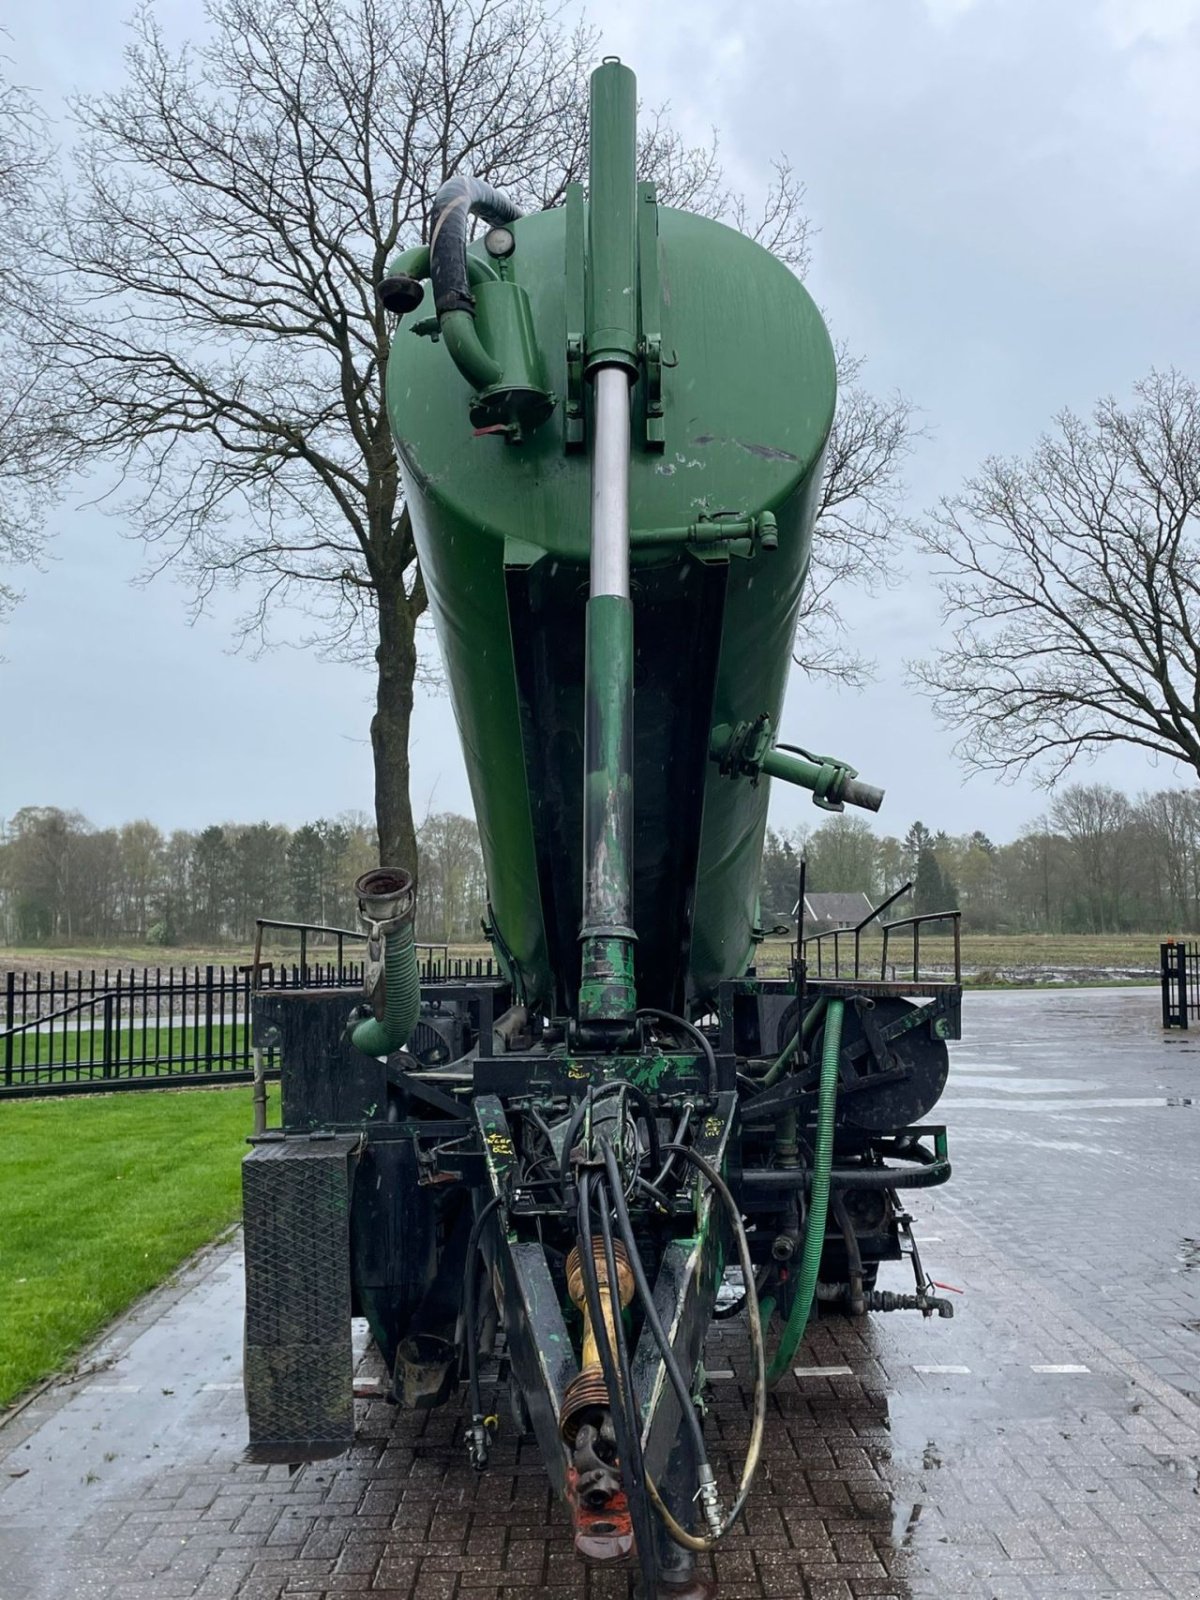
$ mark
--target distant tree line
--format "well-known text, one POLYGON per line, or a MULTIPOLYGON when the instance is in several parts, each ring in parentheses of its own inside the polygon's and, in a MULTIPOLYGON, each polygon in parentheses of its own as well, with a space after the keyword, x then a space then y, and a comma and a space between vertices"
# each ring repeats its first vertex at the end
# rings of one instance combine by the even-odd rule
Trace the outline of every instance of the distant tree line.
POLYGON ((864 891, 877 902, 911 880, 915 886, 896 913, 962 909, 965 927, 994 932, 1110 933, 1128 931, 1191 931, 1200 928, 1200 790, 1165 790, 1131 799, 1109 785, 1080 785, 1062 789, 1046 812, 1007 844, 996 844, 981 831, 951 836, 915 822, 903 837, 879 836, 865 820, 841 813, 813 830, 769 830, 763 865, 762 899, 765 922, 788 920, 796 902, 800 857, 806 857, 808 892, 864 891))
MULTIPOLYGON (((162 945, 247 945, 253 940, 257 916, 355 929, 358 925, 353 883, 378 861, 375 825, 359 814, 316 820, 294 829, 270 822, 213 824, 201 830, 164 833, 149 820, 137 819, 118 828, 96 829, 81 814, 52 807, 26 807, 0 827, 0 941, 12 944, 79 944, 130 941, 162 945)), ((429 816, 418 831, 418 936, 433 941, 477 940, 487 897, 476 826, 469 818, 444 814, 429 816)))
MULTIPOLYGON (((789 922, 796 902, 801 856, 806 859, 809 892, 865 891, 876 903, 911 880, 914 889, 896 908, 896 914, 962 908, 965 926, 981 931, 1109 932, 1200 930, 1200 790, 1165 790, 1131 799, 1108 785, 1076 785, 1062 790, 1045 813, 1008 844, 997 844, 980 831, 952 836, 915 821, 903 836, 878 835, 865 820, 839 813, 814 829, 767 830, 760 895, 766 925, 789 922)), ((166 834, 144 818, 110 829, 94 829, 80 813, 28 806, 0 827, 0 942, 28 945, 134 941, 165 945, 248 945, 257 916, 356 928, 353 882, 377 861, 374 824, 358 813, 292 828, 270 823, 224 824, 166 834)), ((469 817, 444 812, 427 818, 418 830, 418 933, 426 941, 472 942, 479 938, 488 893, 476 825, 469 817)))

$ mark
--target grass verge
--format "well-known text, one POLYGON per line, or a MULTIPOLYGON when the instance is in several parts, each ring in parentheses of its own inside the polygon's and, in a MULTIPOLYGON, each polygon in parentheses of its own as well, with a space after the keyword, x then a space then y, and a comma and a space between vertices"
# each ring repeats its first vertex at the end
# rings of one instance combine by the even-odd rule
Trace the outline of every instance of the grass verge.
MULTIPOLYGON (((164 1070, 208 1070, 209 1064, 236 1061, 249 1069, 249 1039, 244 1024, 214 1024, 210 1032, 203 1026, 156 1026, 152 1019, 144 1029, 139 1022, 122 1019, 121 1027, 112 1032, 109 1049, 110 1066, 115 1069, 128 1062, 146 1063, 146 1075, 154 1076, 154 1062, 164 1070)), ((71 1068, 81 1067, 80 1077, 104 1076, 104 1033, 101 1027, 58 1028, 53 1034, 47 1029, 29 1032, 14 1039, 14 1069, 22 1081, 27 1081, 37 1067, 71 1068)))
POLYGON ((249 1087, 210 1090, 160 1091, 91 1098, 85 1109, 71 1101, 32 1101, 0 1105, 4 1156, 0 1172, 0 1409, 40 1379, 58 1370, 110 1321, 240 1215, 240 1163, 252 1122, 249 1087))

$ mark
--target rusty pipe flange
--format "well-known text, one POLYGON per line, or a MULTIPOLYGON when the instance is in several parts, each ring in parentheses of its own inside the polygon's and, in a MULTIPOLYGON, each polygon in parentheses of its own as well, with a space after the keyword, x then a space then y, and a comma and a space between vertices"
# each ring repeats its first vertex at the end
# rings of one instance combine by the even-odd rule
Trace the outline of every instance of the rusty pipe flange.
MULTIPOLYGON (((620 1306, 625 1307, 630 1303, 634 1290, 634 1281, 625 1245, 620 1239, 613 1241, 613 1252, 617 1270, 617 1293, 620 1306)), ((586 1303, 578 1242, 571 1250, 566 1263, 566 1275, 568 1292, 574 1304, 582 1309, 586 1303)), ((593 1234, 591 1241, 593 1259, 595 1263, 598 1283, 601 1293, 610 1288, 604 1243, 601 1235, 593 1234)))
POLYGON ((560 1418, 560 1435, 567 1446, 573 1449, 580 1429, 586 1422, 599 1427, 604 1413, 609 1410, 610 1402, 602 1370, 599 1366, 590 1366, 583 1369, 572 1381, 564 1394, 560 1418))

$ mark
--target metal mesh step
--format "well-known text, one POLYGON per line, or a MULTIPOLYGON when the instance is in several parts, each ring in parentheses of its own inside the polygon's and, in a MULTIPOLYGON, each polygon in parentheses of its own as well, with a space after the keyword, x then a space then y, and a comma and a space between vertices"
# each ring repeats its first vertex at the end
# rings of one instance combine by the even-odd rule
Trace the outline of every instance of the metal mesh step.
POLYGON ((253 1459, 297 1461, 341 1453, 352 1444, 354 1419, 349 1236, 350 1154, 359 1141, 352 1135, 318 1139, 294 1138, 257 1146, 243 1163, 246 1300, 245 1325, 245 1391, 253 1459))

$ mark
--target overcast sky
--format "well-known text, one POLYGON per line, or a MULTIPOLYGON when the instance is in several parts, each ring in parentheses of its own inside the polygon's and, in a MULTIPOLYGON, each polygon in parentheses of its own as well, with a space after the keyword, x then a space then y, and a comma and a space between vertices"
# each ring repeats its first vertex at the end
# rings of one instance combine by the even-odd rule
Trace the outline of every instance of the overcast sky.
MULTIPOLYGON (((988 453, 1024 452, 1063 405, 1085 410, 1105 392, 1124 396, 1149 367, 1175 365, 1200 378, 1200 0, 723 0, 608 0, 587 9, 611 50, 636 69, 646 101, 670 101, 675 124, 698 138, 717 126, 728 176, 753 193, 772 155, 785 151, 804 180, 816 235, 809 284, 838 336, 868 357, 871 384, 901 390, 921 407, 928 430, 907 471, 913 513, 955 488, 988 453)), ((19 578, 27 598, 0 636, 0 819, 27 803, 77 808, 100 826, 145 814, 166 828, 224 819, 289 822, 371 806, 370 674, 287 648, 255 661, 229 652, 237 603, 227 598, 189 627, 186 593, 167 578, 136 587, 142 551, 99 511, 61 515, 48 569, 19 578)), ((847 603, 857 643, 879 659, 879 681, 866 692, 838 694, 794 680, 785 721, 787 738, 846 757, 889 792, 880 828, 902 833, 915 817, 953 832, 980 827, 1004 841, 1046 806, 1043 792, 964 777, 925 704, 904 687, 903 660, 928 650, 939 634, 937 599, 913 554, 896 551, 906 581, 880 598, 847 603)), ((116 85, 128 0, 44 0, 8 23, 14 72, 54 106, 65 92, 116 85)), ((471 808, 446 700, 424 696, 415 718, 413 763, 416 812, 471 808)), ((1129 753, 1080 771, 1132 790, 1187 782, 1177 769, 1129 753)), ((772 817, 781 824, 820 821, 805 797, 776 788, 772 817)), ((203 25, 199 4, 163 6, 175 33, 203 25)))

